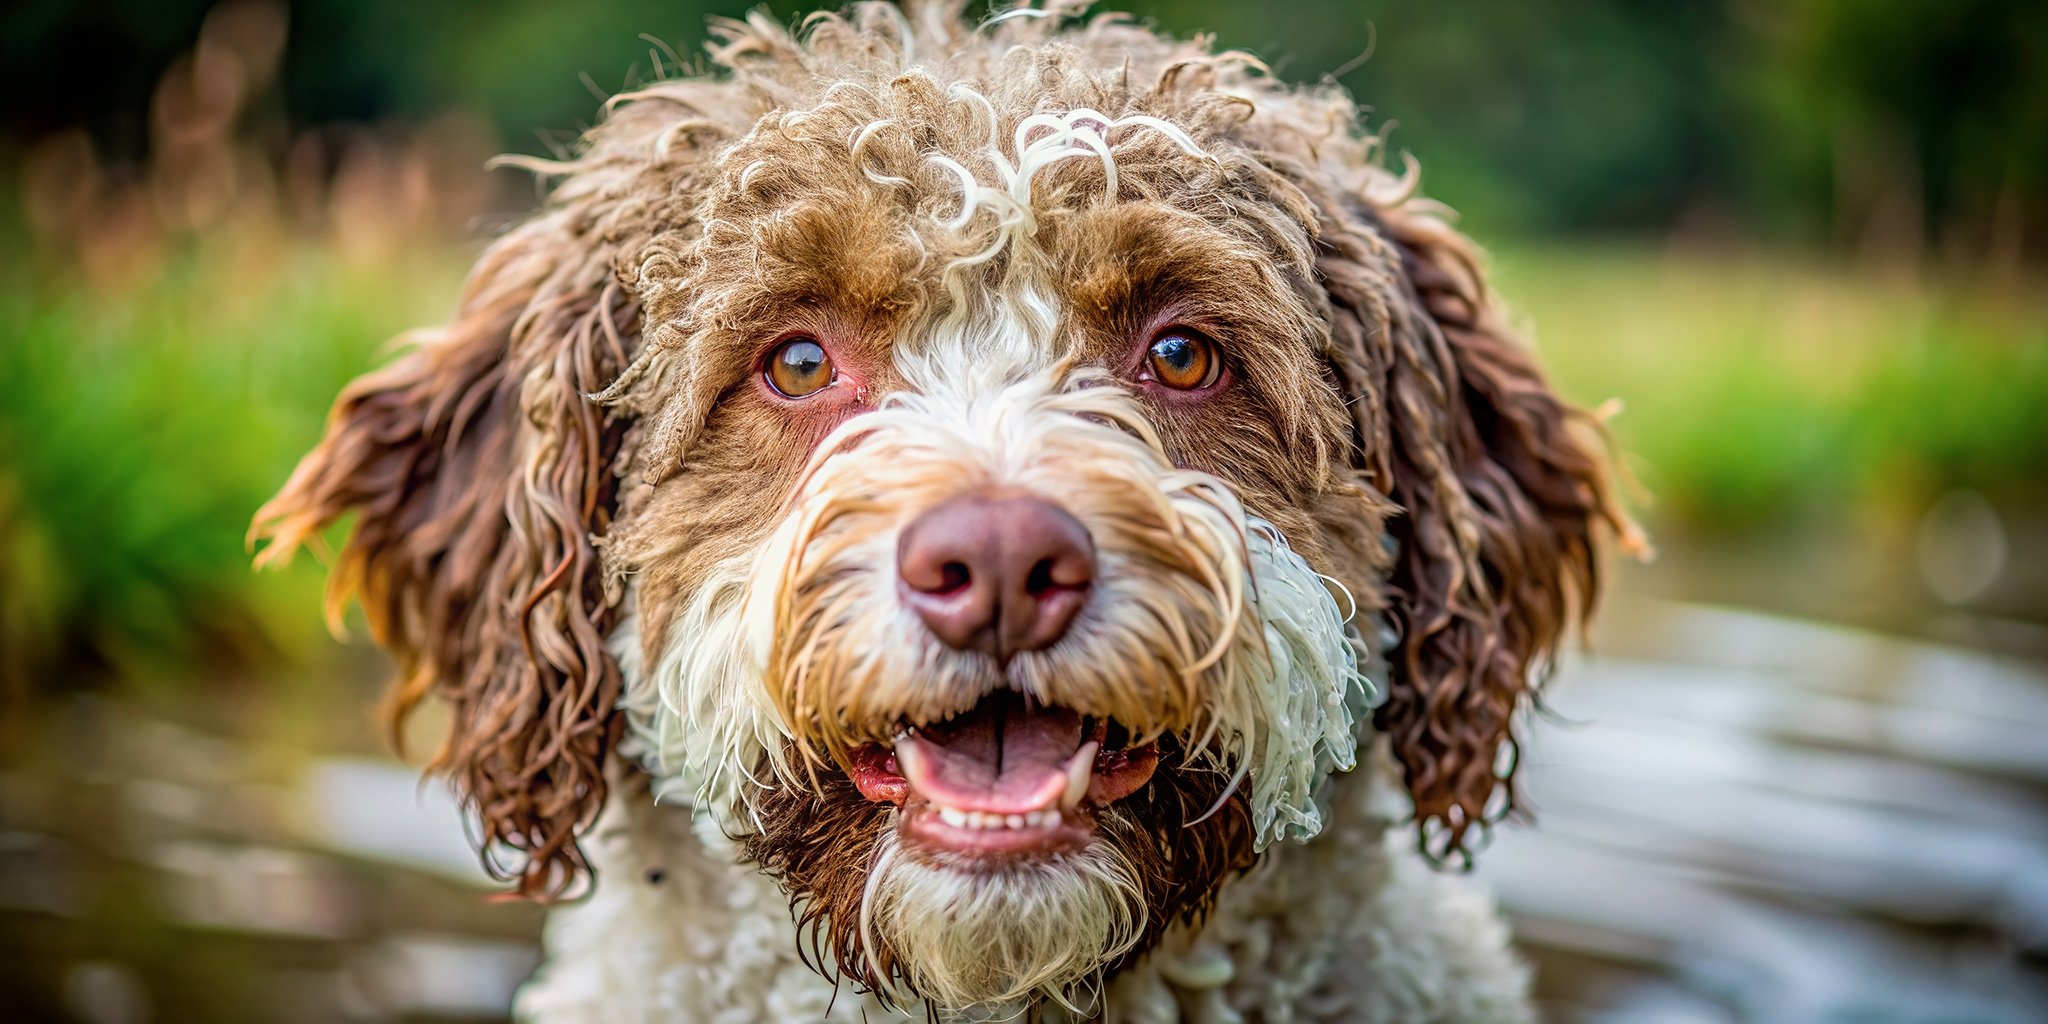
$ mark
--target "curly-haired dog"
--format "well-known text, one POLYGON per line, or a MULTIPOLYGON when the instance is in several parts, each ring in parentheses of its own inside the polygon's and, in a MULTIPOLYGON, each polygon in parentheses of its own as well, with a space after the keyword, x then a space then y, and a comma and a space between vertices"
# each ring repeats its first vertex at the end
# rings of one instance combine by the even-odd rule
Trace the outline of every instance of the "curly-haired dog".
POLYGON ((574 160, 523 162, 556 181, 545 209, 498 241, 476 265, 455 321, 339 397, 327 434, 256 523, 279 557, 355 511, 331 598, 357 598, 404 670, 388 705, 394 721, 429 696, 451 704, 455 726, 438 759, 481 824, 487 852, 530 897, 581 897, 554 912, 547 965, 521 995, 521 1014, 540 1021, 993 1019, 1526 1020, 1526 976, 1487 902, 1424 861, 1454 859, 1513 803, 1511 723, 1559 635, 1596 595, 1595 534, 1628 527, 1611 503, 1594 424, 1555 398, 1487 298, 1470 248, 1394 173, 1341 90, 1285 86, 1249 56, 1162 37, 1123 18, 1024 9, 973 27, 952 3, 899 9, 871 2, 789 31, 763 18, 717 23, 716 71, 617 96, 574 160))

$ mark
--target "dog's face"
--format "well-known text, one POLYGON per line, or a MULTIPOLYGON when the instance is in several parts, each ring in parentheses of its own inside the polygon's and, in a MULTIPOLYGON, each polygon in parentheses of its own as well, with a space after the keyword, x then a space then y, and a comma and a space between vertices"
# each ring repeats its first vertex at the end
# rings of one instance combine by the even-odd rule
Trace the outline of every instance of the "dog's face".
POLYGON ((615 395, 653 411, 698 387, 712 398, 680 464, 633 464, 628 478, 659 481, 627 496, 606 540, 611 569, 630 582, 629 708, 681 788, 748 834, 748 849, 805 901, 846 969, 878 985, 897 975, 942 1005, 1012 999, 1083 976, 1199 906, 1267 840, 1317 832, 1316 782, 1354 759, 1354 719, 1365 707, 1350 592, 1371 592, 1381 504, 1345 472, 1350 421, 1328 360, 1305 223, 1273 217, 1272 184, 1208 152, 1177 124, 1148 115, 999 108, 975 87, 913 75, 766 118, 721 157, 687 261, 660 259, 636 281, 650 321, 680 325, 640 358, 717 376, 680 385, 653 370, 615 395), (1260 217, 1215 202, 1233 191, 1260 217))
POLYGON ((583 869, 573 836, 604 797, 604 761, 619 741, 789 890, 820 958, 868 987, 952 1007, 1063 995, 1193 917, 1268 844, 1314 836, 1325 776, 1353 765, 1373 701, 1440 854, 1504 802, 1497 757, 1531 667, 1594 588, 1589 533, 1610 512, 1598 464, 1521 351, 1497 327, 1462 244, 1374 163, 1346 99, 1279 86, 1249 65, 1109 20, 1069 33, 1023 18, 975 33, 928 9, 917 28, 875 5, 816 26, 803 44, 765 23, 725 26, 730 79, 669 82, 614 110, 539 217, 486 254, 456 327, 343 395, 328 437, 258 522, 288 547, 352 507, 364 510, 336 578, 338 597, 359 591, 379 637, 407 660, 397 712, 433 691, 454 699, 459 723, 444 754, 494 840, 526 851, 523 890, 560 893, 583 869), (1367 681, 1361 666, 1384 655, 1388 677, 1367 681))

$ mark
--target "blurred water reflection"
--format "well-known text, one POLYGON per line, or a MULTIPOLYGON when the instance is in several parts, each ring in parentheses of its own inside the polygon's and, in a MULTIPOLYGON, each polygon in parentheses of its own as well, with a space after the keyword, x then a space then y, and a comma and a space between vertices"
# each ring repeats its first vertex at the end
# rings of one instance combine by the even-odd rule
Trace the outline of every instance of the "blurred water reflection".
POLYGON ((2035 1021, 2048 1016, 2048 812, 2048 671, 2036 665, 1828 626, 1700 606, 1625 601, 1610 611, 1597 644, 1605 655, 1568 660, 1549 691, 1549 718, 1524 752, 1537 829, 1506 828, 1479 866, 1516 920, 1521 941, 1544 966, 1543 985, 1560 1019, 1750 1021, 2035 1021))

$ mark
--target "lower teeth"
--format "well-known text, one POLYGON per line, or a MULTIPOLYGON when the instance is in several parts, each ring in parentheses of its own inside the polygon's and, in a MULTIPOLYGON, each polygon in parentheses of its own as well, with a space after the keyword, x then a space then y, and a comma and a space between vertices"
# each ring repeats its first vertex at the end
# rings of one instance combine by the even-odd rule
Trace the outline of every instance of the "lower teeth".
POLYGON ((1049 826, 1057 822, 1059 812, 1048 809, 1008 815, 977 811, 965 811, 941 805, 936 810, 942 821, 950 827, 980 830, 1035 828, 1049 826))

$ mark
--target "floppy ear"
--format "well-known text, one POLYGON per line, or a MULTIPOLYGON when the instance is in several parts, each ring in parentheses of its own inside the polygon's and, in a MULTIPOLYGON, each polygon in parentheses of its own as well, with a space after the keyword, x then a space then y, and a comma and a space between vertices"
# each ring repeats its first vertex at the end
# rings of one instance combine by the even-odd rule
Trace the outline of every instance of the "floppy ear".
POLYGON ((1404 510, 1386 525, 1396 546, 1384 598, 1400 641, 1390 657, 1391 694, 1374 719, 1405 771, 1427 854, 1470 862, 1469 829, 1497 820, 1516 807, 1514 717, 1549 666, 1562 633, 1589 613, 1600 585, 1594 534, 1602 522, 1632 548, 1642 542, 1613 497, 1599 422, 1559 400, 1490 300, 1472 247, 1439 218, 1398 205, 1376 209, 1358 196, 1315 196, 1322 218, 1318 265, 1331 305, 1334 354, 1353 412, 1365 480, 1404 510))
POLYGON ((250 537, 271 540, 258 563, 283 560, 351 510, 358 517, 329 579, 328 614, 336 622, 350 598, 360 599, 375 639, 397 655, 402 673, 385 700, 384 718, 394 737, 407 714, 431 693, 446 697, 455 712, 452 732, 432 763, 451 777, 480 821, 485 865, 525 895, 546 899, 563 895, 588 868, 574 838, 602 806, 620 674, 603 641, 612 624, 591 539, 608 524, 615 477, 611 470, 625 427, 586 398, 616 378, 634 346, 638 308, 613 279, 613 248, 575 233, 576 222, 560 214, 533 221, 496 243, 476 264, 453 327, 419 334, 399 361, 354 381, 335 402, 324 438, 255 518, 250 537), (523 854, 524 863, 501 869, 489 855, 499 843, 523 854))

